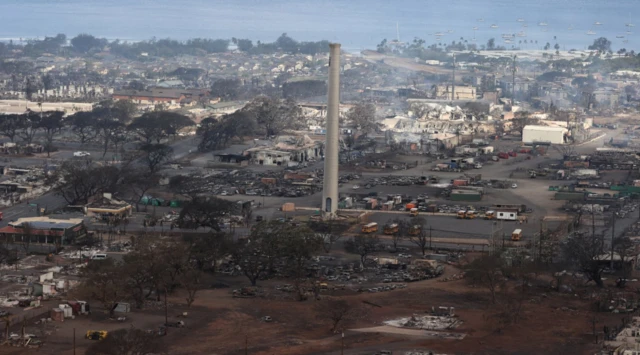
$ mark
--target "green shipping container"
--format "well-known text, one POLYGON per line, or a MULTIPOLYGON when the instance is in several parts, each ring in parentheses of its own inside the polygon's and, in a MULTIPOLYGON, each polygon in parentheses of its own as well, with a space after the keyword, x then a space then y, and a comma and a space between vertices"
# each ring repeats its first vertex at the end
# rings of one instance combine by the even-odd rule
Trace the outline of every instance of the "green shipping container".
POLYGON ((478 192, 474 191, 460 190, 455 190, 451 192, 450 196, 450 200, 455 201, 481 201, 482 197, 482 194, 478 192))
POLYGON ((582 192, 557 192, 554 197, 555 200, 565 200, 576 201, 580 201, 584 200, 585 196, 586 195, 582 192))

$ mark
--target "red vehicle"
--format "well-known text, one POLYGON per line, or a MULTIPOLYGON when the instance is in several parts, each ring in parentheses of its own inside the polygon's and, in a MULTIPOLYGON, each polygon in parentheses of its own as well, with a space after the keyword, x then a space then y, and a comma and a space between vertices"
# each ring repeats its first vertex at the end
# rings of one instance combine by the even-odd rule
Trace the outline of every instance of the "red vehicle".
POLYGON ((514 151, 510 152, 507 154, 512 157, 516 157, 517 155, 518 154, 514 151))
POLYGON ((499 154, 498 152, 498 157, 502 159, 509 159, 509 155, 507 153, 501 152, 499 154))
POLYGON ((3 220, 3 212, 0 212, 0 221, 3 220))

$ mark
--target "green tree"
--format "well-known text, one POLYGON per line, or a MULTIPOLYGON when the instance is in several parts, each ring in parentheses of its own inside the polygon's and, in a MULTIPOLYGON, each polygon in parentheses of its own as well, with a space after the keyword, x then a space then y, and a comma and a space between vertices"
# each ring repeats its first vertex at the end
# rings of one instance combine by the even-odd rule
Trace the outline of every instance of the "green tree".
POLYGON ((487 47, 486 45, 487 50, 494 50, 496 48, 495 44, 495 40, 494 38, 490 38, 487 43, 487 47))
POLYGON ((91 35, 83 33, 71 39, 71 44, 73 48, 77 51, 81 53, 86 53, 95 48, 100 48, 106 44, 106 40, 97 38, 91 35))
POLYGON ((610 52, 612 43, 611 41, 604 37, 601 37, 594 40, 593 44, 588 47, 589 50, 595 50, 601 53, 603 53, 610 52))

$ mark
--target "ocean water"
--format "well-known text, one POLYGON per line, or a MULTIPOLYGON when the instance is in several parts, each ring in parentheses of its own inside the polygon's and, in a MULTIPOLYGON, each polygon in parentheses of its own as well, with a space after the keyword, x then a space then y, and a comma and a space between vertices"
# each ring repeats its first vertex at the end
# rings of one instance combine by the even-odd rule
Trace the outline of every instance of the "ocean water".
POLYGON ((497 45, 517 45, 527 49, 542 48, 548 41, 552 46, 557 42, 563 50, 584 49, 596 38, 603 36, 612 41, 614 50, 622 48, 639 50, 640 46, 640 19, 637 26, 626 26, 634 21, 634 14, 640 13, 640 0, 449 0, 445 1, 427 0, 162 0, 0 0, 0 40, 34 38, 64 33, 71 37, 83 32, 106 38, 134 41, 155 38, 170 38, 182 40, 195 37, 224 38, 234 37, 273 42, 283 32, 298 40, 328 40, 342 43, 344 48, 351 51, 374 48, 383 38, 394 39, 399 35, 401 41, 410 41, 417 37, 425 39, 427 44, 465 40, 479 45, 494 37, 497 45), (512 44, 505 44, 502 34, 526 34, 526 37, 514 37, 512 44), (526 40, 534 44, 517 43, 526 40), (434 33, 443 33, 437 38, 434 33))

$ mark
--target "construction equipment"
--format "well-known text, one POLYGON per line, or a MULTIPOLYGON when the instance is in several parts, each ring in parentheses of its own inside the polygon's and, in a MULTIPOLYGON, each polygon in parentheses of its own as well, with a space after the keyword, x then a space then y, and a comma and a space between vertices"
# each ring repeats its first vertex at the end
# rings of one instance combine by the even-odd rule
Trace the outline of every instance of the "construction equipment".
POLYGON ((361 230, 362 233, 374 233, 378 231, 378 224, 374 222, 372 222, 363 226, 361 230))
POLYGON ((460 219, 464 219, 466 214, 466 211, 465 210, 461 210, 457 212, 457 218, 460 219))
POLYGON ((520 229, 516 229, 512 232, 511 239, 513 241, 519 241, 521 239, 522 235, 522 230, 520 229))
POLYGON ((488 220, 492 220, 496 218, 496 216, 495 211, 491 210, 485 212, 485 219, 488 220))
POLYGON ((529 173, 529 177, 532 178, 536 178, 537 176, 537 172, 534 170, 530 170, 529 173))
POLYGON ((108 334, 108 332, 104 330, 98 330, 100 331, 92 330, 88 330, 86 333, 85 338, 91 340, 102 340, 106 338, 108 334))
POLYGON ((418 208, 411 208, 410 212, 410 216, 413 217, 418 216, 418 208))
POLYGON ((399 225, 396 223, 391 224, 385 225, 384 230, 384 234, 387 235, 392 235, 398 232, 399 230, 399 225))
POLYGON ((472 210, 468 210, 467 212, 466 210, 465 217, 463 218, 468 219, 475 219, 477 214, 476 215, 476 211, 472 210))

